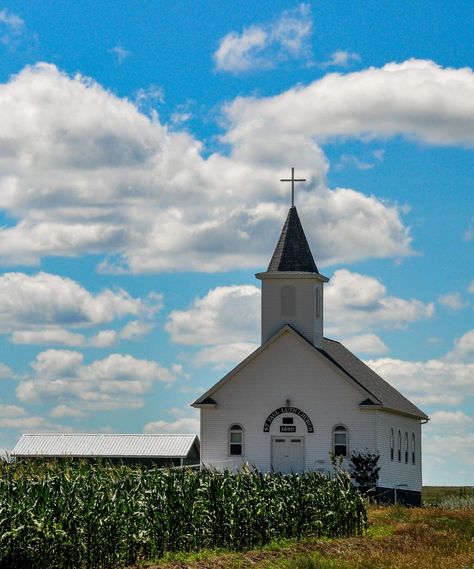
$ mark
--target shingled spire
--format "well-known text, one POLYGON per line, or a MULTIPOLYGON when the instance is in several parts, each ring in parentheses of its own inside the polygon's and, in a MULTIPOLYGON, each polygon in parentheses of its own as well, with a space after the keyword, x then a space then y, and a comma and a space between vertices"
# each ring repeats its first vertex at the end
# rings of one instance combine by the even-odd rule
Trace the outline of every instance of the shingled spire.
POLYGON ((292 272, 319 273, 309 246, 302 226, 295 206, 292 206, 289 211, 279 239, 267 270, 268 273, 281 272, 292 272))

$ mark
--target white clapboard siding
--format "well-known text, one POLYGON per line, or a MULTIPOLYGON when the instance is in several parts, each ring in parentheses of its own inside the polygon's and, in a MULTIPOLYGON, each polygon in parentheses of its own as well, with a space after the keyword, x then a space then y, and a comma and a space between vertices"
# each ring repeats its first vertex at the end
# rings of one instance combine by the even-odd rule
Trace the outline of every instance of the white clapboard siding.
POLYGON ((421 436, 421 424, 419 420, 414 419, 396 414, 382 411, 377 411, 377 447, 380 454, 379 464, 381 467, 379 482, 379 486, 387 488, 393 488, 398 485, 403 484, 407 484, 402 489, 410 490, 420 492, 422 485, 421 436), (402 435, 402 453, 401 462, 398 461, 397 450, 397 444, 398 430, 400 430, 402 435), (409 462, 405 463, 404 448, 406 431, 408 433, 409 439, 409 462), (392 461, 390 456, 390 429, 394 428, 394 460, 392 461), (412 464, 411 455, 411 437, 413 432, 415 435, 415 464, 412 464))
POLYGON ((345 424, 349 433, 349 451, 356 449, 376 450, 376 410, 359 410, 359 403, 367 397, 366 393, 303 339, 289 332, 283 334, 216 391, 212 396, 217 403, 217 407, 201 409, 201 457, 204 464, 220 468, 236 468, 245 461, 265 472, 271 469, 271 436, 280 434, 279 427, 282 420, 274 419, 269 433, 263 432, 264 423, 269 414, 276 409, 286 405, 286 400, 307 414, 313 423, 315 433, 308 433, 304 421, 294 414, 284 415, 293 417, 296 428, 294 435, 304 437, 306 470, 330 470, 329 453, 332 449, 332 429, 337 424, 345 424), (234 422, 244 427, 244 457, 234 458, 228 455, 228 429, 234 422))

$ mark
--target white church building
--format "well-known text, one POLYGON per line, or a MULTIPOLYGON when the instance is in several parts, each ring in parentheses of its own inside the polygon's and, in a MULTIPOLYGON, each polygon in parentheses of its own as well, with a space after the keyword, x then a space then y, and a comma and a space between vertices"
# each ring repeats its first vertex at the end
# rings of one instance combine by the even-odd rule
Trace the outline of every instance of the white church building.
POLYGON ((415 505, 420 503, 422 481, 421 425, 428 420, 428 416, 337 341, 324 337, 323 328, 324 297, 323 288, 328 278, 319 273, 302 227, 296 208, 292 205, 267 270, 256 275, 262 282, 261 311, 261 346, 251 354, 192 404, 200 410, 201 463, 206 466, 234 470, 247 463, 262 471, 275 471, 283 473, 310 471, 331 472, 330 452, 343 456, 345 467, 349 464, 351 453, 357 450, 378 453, 380 471, 377 491, 389 502, 397 491, 398 499, 415 505))

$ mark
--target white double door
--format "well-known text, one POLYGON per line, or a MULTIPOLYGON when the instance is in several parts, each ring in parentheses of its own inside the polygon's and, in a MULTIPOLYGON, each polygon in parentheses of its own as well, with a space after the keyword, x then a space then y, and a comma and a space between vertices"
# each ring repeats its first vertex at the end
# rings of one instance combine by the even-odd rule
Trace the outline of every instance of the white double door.
POLYGON ((274 472, 279 472, 285 474, 303 472, 304 470, 304 437, 292 436, 274 436, 272 439, 272 468, 274 472))

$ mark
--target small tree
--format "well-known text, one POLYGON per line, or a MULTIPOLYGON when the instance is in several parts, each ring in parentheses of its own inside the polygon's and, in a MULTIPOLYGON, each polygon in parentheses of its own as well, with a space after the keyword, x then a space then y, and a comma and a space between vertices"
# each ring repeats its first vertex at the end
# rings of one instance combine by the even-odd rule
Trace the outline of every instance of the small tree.
POLYGON ((354 451, 351 456, 349 467, 349 471, 351 476, 359 486, 362 493, 368 493, 371 489, 376 487, 379 476, 380 467, 377 466, 380 456, 379 454, 371 453, 367 450, 364 452, 358 451, 354 451))

